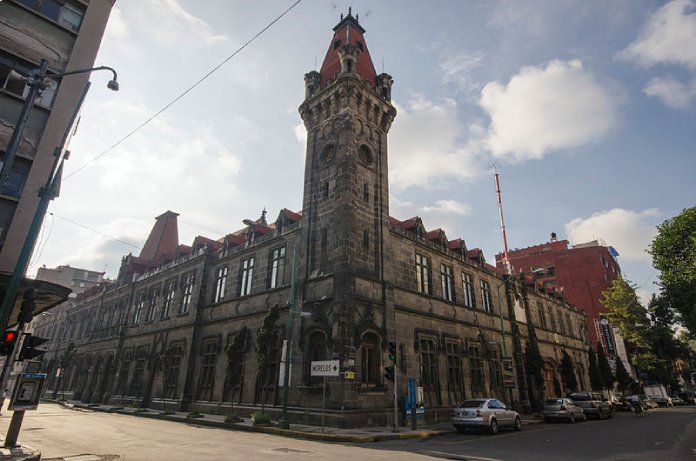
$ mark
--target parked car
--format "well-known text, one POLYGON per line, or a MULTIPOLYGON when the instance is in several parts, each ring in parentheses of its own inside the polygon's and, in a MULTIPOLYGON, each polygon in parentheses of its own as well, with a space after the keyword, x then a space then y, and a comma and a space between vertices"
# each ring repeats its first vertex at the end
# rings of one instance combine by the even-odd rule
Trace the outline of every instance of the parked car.
POLYGON ((574 392, 569 395, 570 399, 583 409, 584 413, 587 417, 595 417, 599 419, 609 418, 613 417, 613 412, 612 407, 609 401, 596 392, 574 392))
POLYGON ((587 417, 581 407, 568 398, 556 398, 554 399, 548 399, 544 402, 542 414, 543 418, 547 422, 560 419, 570 421, 568 422, 573 423, 577 420, 587 421, 587 417))
POLYGON ((681 392, 678 394, 687 405, 696 403, 695 402, 693 393, 689 392, 681 392))
POLYGON ((680 406, 685 405, 685 401, 682 398, 677 395, 671 395, 670 398, 672 402, 673 406, 680 406))
POLYGON ((673 406, 673 403, 670 397, 654 396, 653 396, 649 398, 659 406, 657 407, 669 407, 673 406))
POLYGON ((501 427, 510 427, 518 431, 522 429, 522 425, 520 416, 517 412, 510 409, 502 402, 496 399, 490 398, 482 398, 480 399, 472 399, 466 400, 455 407, 451 418, 451 422, 458 432, 463 433, 468 429, 478 428, 479 429, 488 429, 492 434, 496 434, 501 427))

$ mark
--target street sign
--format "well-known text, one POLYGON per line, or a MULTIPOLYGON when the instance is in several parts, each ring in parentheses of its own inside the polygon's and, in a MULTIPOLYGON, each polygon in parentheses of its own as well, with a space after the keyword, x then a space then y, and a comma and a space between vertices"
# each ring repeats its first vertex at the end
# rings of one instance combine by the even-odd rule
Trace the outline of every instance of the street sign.
POLYGON ((328 361, 311 361, 311 376, 339 376, 340 372, 340 360, 332 360, 328 361))
POLYGON ((347 371, 344 373, 346 381, 347 380, 354 380, 355 378, 355 372, 353 371, 347 371))

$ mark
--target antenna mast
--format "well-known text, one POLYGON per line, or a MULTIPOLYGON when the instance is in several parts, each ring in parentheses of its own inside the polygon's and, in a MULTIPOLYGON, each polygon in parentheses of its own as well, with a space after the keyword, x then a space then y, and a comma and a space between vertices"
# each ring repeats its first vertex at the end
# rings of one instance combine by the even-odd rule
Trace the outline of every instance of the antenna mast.
POLYGON ((509 258, 508 248, 504 218, 502 204, 499 176, 497 167, 494 163, 495 179, 497 196, 499 213, 500 222, 503 241, 504 247, 504 260, 503 258, 504 272, 507 274, 511 274, 511 270, 509 258))

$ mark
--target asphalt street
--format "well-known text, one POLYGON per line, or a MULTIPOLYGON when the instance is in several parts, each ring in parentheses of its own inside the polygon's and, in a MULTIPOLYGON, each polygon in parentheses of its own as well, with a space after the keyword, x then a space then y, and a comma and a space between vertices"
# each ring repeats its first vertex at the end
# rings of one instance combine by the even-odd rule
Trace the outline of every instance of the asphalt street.
MULTIPOLYGON (((631 413, 618 413, 614 419, 581 423, 536 424, 525 426, 522 432, 503 431, 494 436, 485 433, 447 434, 425 439, 409 439, 356 445, 310 441, 272 435, 201 427, 188 424, 123 415, 64 408, 54 404, 42 403, 38 411, 26 413, 19 442, 42 451, 44 461, 71 460, 89 461, 136 460, 193 460, 322 459, 359 461, 376 460, 418 461, 438 458, 477 461, 577 460, 622 461, 696 460, 696 407, 688 407, 652 410, 640 419, 631 413)), ((4 412, 0 419, 0 431, 6 432, 12 413, 4 412)))
POLYGON ((651 410, 642 417, 637 417, 631 412, 618 412, 613 419, 595 420, 574 424, 564 423, 526 425, 522 432, 503 431, 494 436, 485 433, 449 434, 425 440, 406 440, 383 442, 379 446, 386 450, 402 450, 409 453, 420 453, 448 459, 499 461, 552 461, 565 460, 627 461, 696 460, 696 407, 677 407, 651 410))

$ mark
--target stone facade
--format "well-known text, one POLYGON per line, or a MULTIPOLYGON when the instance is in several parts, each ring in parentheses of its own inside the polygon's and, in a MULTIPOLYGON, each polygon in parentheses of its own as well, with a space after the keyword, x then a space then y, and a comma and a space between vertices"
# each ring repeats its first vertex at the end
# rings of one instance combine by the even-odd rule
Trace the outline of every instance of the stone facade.
MULTIPOLYGON (((393 383, 385 378, 389 342, 397 343, 396 376, 400 424, 409 378, 422 390, 422 402, 429 420, 447 419, 453 405, 466 397, 492 395, 525 409, 530 403, 523 358, 525 344, 537 345, 546 364, 547 396, 565 391, 558 369, 563 351, 571 356, 581 388, 586 386, 586 352, 588 345, 584 314, 554 296, 526 287, 525 280, 508 279, 486 263, 480 251, 467 249, 462 239, 450 241, 442 230, 427 232, 418 217, 403 222, 389 216, 387 133, 397 113, 391 103, 391 76, 375 73, 359 23, 350 13, 337 25, 322 70, 305 75, 306 97, 299 110, 308 132, 302 214, 282 209, 274 223, 267 223, 265 210, 258 220, 244 220, 245 227, 217 240, 198 237, 191 246, 145 247, 139 256, 125 256, 118 280, 81 294, 66 316, 65 329, 57 328, 43 366, 49 373, 48 391, 90 402, 97 401, 193 411, 248 414, 261 408, 278 418, 283 404, 281 352, 291 333, 288 413, 290 421, 319 424, 324 380, 310 375, 311 361, 336 359, 340 361, 340 376, 327 378, 327 424, 344 427, 393 424, 393 383), (555 320, 537 319, 539 304, 555 320), (55 377, 61 358, 64 369, 55 377)), ((159 217, 148 242, 172 241, 173 228, 177 214, 169 212, 159 217)))

